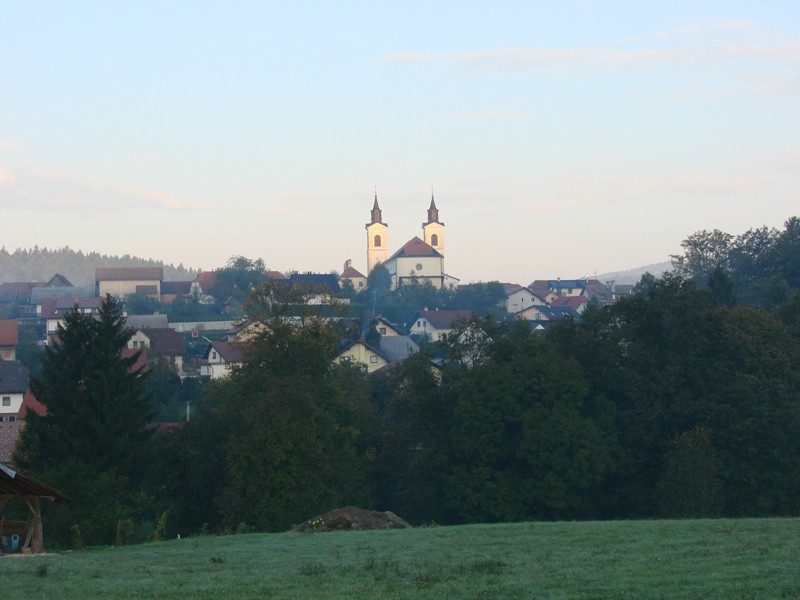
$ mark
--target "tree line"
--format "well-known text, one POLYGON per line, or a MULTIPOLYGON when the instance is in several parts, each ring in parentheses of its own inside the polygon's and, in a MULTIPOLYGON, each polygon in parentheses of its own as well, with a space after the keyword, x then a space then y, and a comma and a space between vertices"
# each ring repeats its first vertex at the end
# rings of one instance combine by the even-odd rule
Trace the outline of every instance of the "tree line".
MULTIPOLYGON (((175 432, 154 434, 147 424, 152 409, 139 378, 130 375, 130 364, 118 365, 125 325, 109 300, 98 326, 73 313, 59 342, 45 353, 42 372, 31 386, 52 414, 29 421, 16 460, 21 468, 64 490, 75 502, 55 508, 48 518, 63 540, 77 527, 85 540, 107 543, 118 536, 121 522, 143 530, 164 518, 172 535, 205 531, 282 530, 335 507, 350 504, 394 512, 412 522, 446 524, 539 519, 570 519, 797 515, 800 492, 800 355, 800 292, 790 286, 790 296, 763 306, 741 303, 737 291, 744 289, 734 274, 716 264, 702 279, 677 272, 643 277, 634 295, 609 306, 590 305, 579 320, 564 320, 542 331, 532 331, 530 322, 476 317, 440 344, 431 344, 395 368, 366 377, 357 365, 335 362, 343 332, 312 313, 298 317, 284 286, 258 285, 251 295, 250 315, 264 325, 247 345, 244 364, 227 379, 209 384, 191 421, 175 432)), ((770 273, 792 271, 776 263, 770 273)))
POLYGON ((176 266, 158 261, 125 255, 121 257, 73 250, 68 247, 57 249, 40 248, 36 246, 31 249, 16 248, 12 253, 4 247, 0 248, 0 282, 16 282, 47 281, 57 273, 67 278, 73 285, 80 287, 95 286, 95 268, 100 267, 163 267, 166 281, 182 281, 191 280, 197 275, 197 271, 187 268, 182 263, 176 266))

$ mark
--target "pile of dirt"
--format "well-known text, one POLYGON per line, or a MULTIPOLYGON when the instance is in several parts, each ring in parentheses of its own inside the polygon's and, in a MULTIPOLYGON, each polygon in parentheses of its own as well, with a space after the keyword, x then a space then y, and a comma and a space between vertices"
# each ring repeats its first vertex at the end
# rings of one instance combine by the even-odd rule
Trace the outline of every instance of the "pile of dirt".
POLYGON ((364 510, 356 507, 344 507, 329 512, 306 521, 296 526, 293 530, 301 532, 310 531, 372 530, 379 529, 396 529, 411 528, 411 525, 390 511, 381 512, 364 510))

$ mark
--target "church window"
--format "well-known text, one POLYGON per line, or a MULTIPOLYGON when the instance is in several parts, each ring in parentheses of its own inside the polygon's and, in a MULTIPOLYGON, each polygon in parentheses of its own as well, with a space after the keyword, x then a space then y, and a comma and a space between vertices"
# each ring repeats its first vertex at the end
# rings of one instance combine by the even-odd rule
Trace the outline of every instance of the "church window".
POLYGON ((377 247, 381 247, 382 242, 381 241, 381 237, 378 235, 377 234, 374 238, 374 246, 377 247))
POLYGON ((431 239, 431 245, 434 246, 438 246, 439 243, 437 234, 432 234, 431 239))

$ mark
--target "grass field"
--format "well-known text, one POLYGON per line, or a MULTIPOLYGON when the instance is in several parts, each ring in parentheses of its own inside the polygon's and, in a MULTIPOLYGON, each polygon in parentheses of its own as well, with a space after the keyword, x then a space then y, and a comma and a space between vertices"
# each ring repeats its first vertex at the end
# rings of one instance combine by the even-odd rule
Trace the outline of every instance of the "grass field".
POLYGON ((257 534, 195 537, 124 547, 106 547, 61 554, 0 558, 0 592, 4 598, 157 598, 161 599, 296 598, 328 599, 445 598, 800 598, 800 519, 639 521, 505 524, 358 532, 257 534))

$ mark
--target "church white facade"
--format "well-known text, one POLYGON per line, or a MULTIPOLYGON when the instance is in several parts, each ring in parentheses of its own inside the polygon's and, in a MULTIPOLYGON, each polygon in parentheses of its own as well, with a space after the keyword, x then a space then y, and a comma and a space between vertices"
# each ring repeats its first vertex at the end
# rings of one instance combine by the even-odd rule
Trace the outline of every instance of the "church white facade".
POLYGON ((427 221, 422 224, 423 239, 415 236, 392 255, 388 256, 388 224, 382 221, 382 214, 376 194, 371 212, 371 221, 365 225, 367 232, 367 261, 369 273, 378 264, 384 264, 391 278, 391 289, 394 290, 403 285, 418 283, 424 285, 427 281, 437 289, 456 287, 459 280, 446 274, 444 268, 444 254, 445 232, 444 223, 439 221, 439 212, 432 193, 430 206, 427 212, 427 221))

